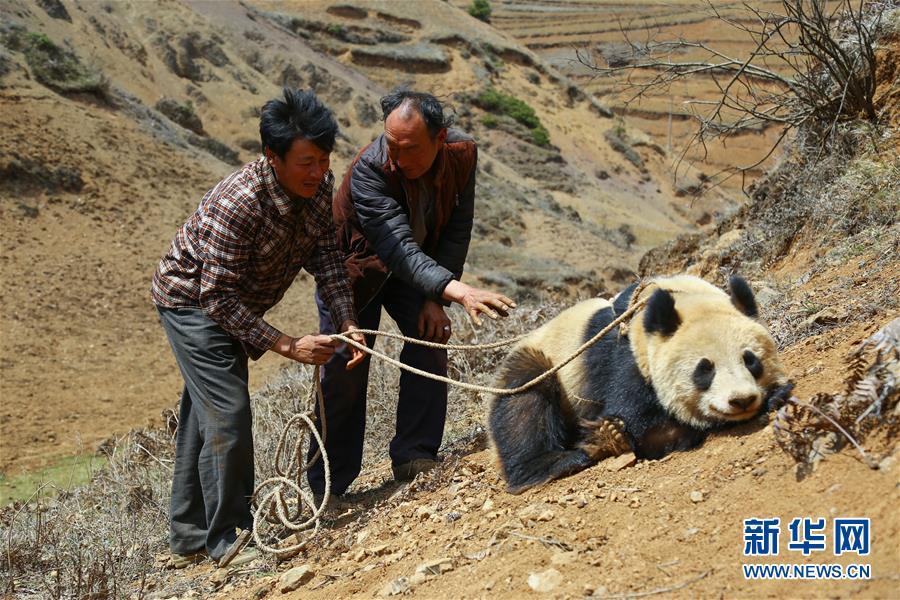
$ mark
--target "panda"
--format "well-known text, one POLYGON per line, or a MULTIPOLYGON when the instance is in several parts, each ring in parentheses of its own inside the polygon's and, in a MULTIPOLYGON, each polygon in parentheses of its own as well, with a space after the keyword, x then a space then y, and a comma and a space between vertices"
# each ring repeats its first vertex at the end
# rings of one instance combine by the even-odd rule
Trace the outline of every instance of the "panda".
POLYGON ((530 381, 562 361, 629 307, 635 294, 648 303, 633 315, 627 330, 615 328, 572 362, 537 386, 518 394, 494 396, 489 405, 488 428, 509 493, 518 493, 545 482, 578 472, 608 457, 633 451, 638 458, 656 459, 674 451, 691 449, 702 443, 709 432, 752 419, 784 401, 793 387, 780 363, 773 338, 757 319, 757 304, 748 283, 738 275, 730 278, 727 293, 698 277, 679 275, 657 278, 631 286, 611 301, 595 298, 569 308, 516 344, 502 363, 497 387, 511 389, 530 381))

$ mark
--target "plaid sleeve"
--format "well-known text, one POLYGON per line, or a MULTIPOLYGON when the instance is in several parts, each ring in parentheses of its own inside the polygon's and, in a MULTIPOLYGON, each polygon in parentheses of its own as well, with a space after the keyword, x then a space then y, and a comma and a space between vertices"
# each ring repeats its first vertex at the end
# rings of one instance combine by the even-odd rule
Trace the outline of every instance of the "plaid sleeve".
POLYGON ((331 201, 333 186, 333 177, 332 175, 315 200, 319 210, 315 211, 319 233, 315 250, 305 268, 314 276, 320 296, 329 308, 334 326, 338 329, 345 320, 356 320, 352 297, 352 292, 342 255, 337 246, 335 229, 331 207, 331 201))
POLYGON ((211 202, 200 220, 198 235, 198 243, 203 262, 200 279, 200 305, 212 319, 230 334, 250 346, 264 352, 275 344, 281 333, 247 308, 240 298, 238 292, 241 279, 246 273, 257 222, 253 217, 253 209, 248 203, 227 197, 221 197, 211 202))

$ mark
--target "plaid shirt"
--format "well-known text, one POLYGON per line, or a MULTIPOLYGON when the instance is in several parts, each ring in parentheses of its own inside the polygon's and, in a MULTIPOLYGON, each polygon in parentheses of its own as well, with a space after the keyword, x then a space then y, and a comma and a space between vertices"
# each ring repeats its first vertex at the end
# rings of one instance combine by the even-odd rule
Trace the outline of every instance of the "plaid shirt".
POLYGON ((200 307, 230 334, 242 342, 249 355, 256 359, 275 344, 281 333, 263 319, 262 315, 282 298, 301 268, 306 268, 315 278, 321 297, 330 308, 333 323, 338 327, 346 320, 355 318, 347 274, 336 245, 331 205, 334 176, 329 170, 312 199, 295 201, 288 198, 265 159, 261 157, 224 179, 205 195, 196 211, 178 231, 167 253, 160 262, 153 278, 152 297, 156 305, 169 308, 200 307))

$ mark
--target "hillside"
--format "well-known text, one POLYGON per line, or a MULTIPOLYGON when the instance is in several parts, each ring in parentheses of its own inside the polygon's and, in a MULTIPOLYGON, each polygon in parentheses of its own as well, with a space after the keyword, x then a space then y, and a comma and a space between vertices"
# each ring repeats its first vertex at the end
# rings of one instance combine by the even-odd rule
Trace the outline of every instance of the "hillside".
MULTIPOLYGON (((333 171, 341 177, 351 156, 380 131, 378 97, 402 81, 438 93, 455 111, 459 126, 477 136, 481 151, 477 228, 466 275, 521 298, 563 294, 586 295, 617 286, 634 274, 639 256, 649 248, 733 210, 734 202, 718 191, 686 204, 665 173, 665 160, 650 144, 613 150, 599 132, 613 130, 626 139, 641 140, 534 54, 515 40, 441 1, 409 3, 400 14, 395 3, 268 2, 105 2, 56 0, 28 3, 5 0, 1 3, 3 51, 0 84, 0 226, 4 230, 0 328, 0 392, 5 400, 0 419, 0 471, 8 478, 26 469, 56 465, 59 458, 91 453, 101 440, 152 420, 177 401, 180 380, 148 296, 150 276, 176 229, 210 186, 258 152, 258 108, 284 84, 314 88, 337 114, 343 130, 333 160, 333 171), (550 139, 539 146, 528 129, 505 115, 490 115, 471 100, 490 87, 532 104, 550 139)), ((293 334, 314 330, 312 282, 303 275, 270 317, 293 334)), ((252 374, 254 388, 283 365, 279 358, 265 357, 252 374)))
MULTIPOLYGON (((879 398, 851 429, 864 449, 865 457, 839 434, 807 455, 799 440, 814 430, 815 419, 795 423, 790 410, 711 437, 700 449, 654 461, 623 462, 612 458, 589 470, 514 497, 506 493, 482 431, 449 446, 442 469, 397 492, 385 464, 374 465, 354 487, 356 506, 314 538, 309 550, 250 582, 237 571, 224 577, 201 566, 185 576, 166 579, 166 594, 203 582, 222 597, 273 597, 308 598, 409 595, 416 597, 521 597, 545 591, 549 597, 629 598, 660 594, 666 597, 892 598, 897 588, 900 532, 897 449, 900 416, 896 341, 882 352, 894 364, 879 398), (743 518, 779 517, 783 524, 805 515, 828 518, 860 516, 871 518, 872 552, 867 558, 786 552, 769 561, 743 558, 743 518), (754 581, 745 579, 739 565, 757 562, 870 564, 873 576, 865 581, 754 581), (313 575, 294 593, 280 595, 284 572, 301 565, 313 575)), ((847 405, 821 403, 853 381, 854 355, 874 333, 900 318, 900 155, 897 151, 898 78, 895 68, 900 37, 888 35, 879 46, 876 107, 880 116, 879 136, 859 135, 865 127, 855 122, 838 129, 827 156, 796 141, 753 188, 751 201, 732 217, 719 223, 713 235, 689 234, 647 253, 640 262, 640 275, 687 272, 721 283, 728 272, 740 272, 752 280, 763 316, 778 339, 799 400, 818 403, 846 424, 847 405)))
MULTIPOLYGON (((696 102, 716 97, 719 87, 714 74, 696 76, 637 98, 638 86, 650 80, 658 72, 638 72, 625 85, 622 78, 599 77, 574 58, 576 49, 586 56, 591 55, 602 65, 621 66, 641 61, 643 44, 683 39, 700 43, 733 57, 746 57, 754 50, 757 40, 740 30, 740 26, 754 25, 757 19, 742 4, 716 0, 708 3, 684 0, 662 3, 609 1, 501 0, 492 4, 491 25, 511 36, 582 87, 586 93, 624 117, 629 126, 646 133, 658 144, 672 153, 679 153, 695 133, 696 127, 690 113, 696 102)), ((701 162, 710 174, 723 169, 754 164, 765 155, 768 144, 777 138, 777 131, 769 129, 742 132, 709 146, 708 155, 693 147, 687 157, 701 162)), ((710 55, 703 48, 674 51, 676 60, 705 60, 710 55)), ((781 11, 781 0, 761 0, 748 5, 763 14, 781 11)), ((748 171, 756 177, 774 163, 770 161, 748 171)), ((790 70, 786 65, 772 60, 772 66, 783 74, 790 70)), ((728 180, 725 185, 739 187, 742 181, 738 178, 728 180)), ((454 0, 457 7, 469 5, 465 0, 454 0)))
MULTIPOLYGON (((8 474, 85 450, 115 432, 131 431, 102 443, 89 483, 0 509, 0 536, 7 541, 0 591, 12 597, 246 598, 443 597, 660 598, 895 598, 900 574, 900 471, 897 440, 900 433, 900 340, 876 335, 900 321, 900 9, 891 7, 875 50, 875 118, 811 124, 792 137, 740 201, 718 188, 695 198, 700 189, 671 183, 671 160, 658 130, 639 131, 640 119, 611 94, 591 96, 595 83, 564 72, 557 60, 569 43, 611 34, 616 12, 717 36, 688 5, 539 0, 495 2, 491 25, 474 20, 462 10, 469 2, 337 2, 86 2, 43 0, 34 5, 2 4, 0 63, 0 225, 4 232, 2 344, 2 468, 8 474), (306 549, 280 562, 269 556, 241 568, 215 569, 208 561, 182 571, 167 570, 167 515, 175 423, 157 416, 177 398, 178 377, 147 298, 148 277, 172 233, 209 184, 256 153, 254 109, 288 80, 311 85, 336 109, 344 130, 332 167, 339 174, 356 148, 378 132, 377 98, 401 80, 439 91, 480 142, 478 229, 465 275, 521 298, 515 317, 477 330, 452 311, 458 343, 491 342, 531 330, 582 296, 612 295, 638 277, 687 271, 722 286, 732 272, 748 278, 794 384, 794 398, 781 410, 711 436, 701 447, 653 461, 619 457, 517 496, 506 493, 484 431, 485 394, 451 388, 441 467, 402 488, 393 482, 386 450, 395 419, 396 369, 377 361, 372 368, 363 473, 349 491, 350 507, 328 515, 306 549), (871 552, 866 556, 788 550, 788 522, 797 517, 871 519, 871 552), (854 580, 748 580, 742 564, 870 564, 871 578, 854 580), (49 42, 75 52, 108 81, 79 77, 80 92, 40 83, 34 55, 49 42), (781 554, 766 558, 744 557, 744 518, 781 519, 781 554), (489 88, 529 102, 550 139, 485 106, 489 88), (203 122, 196 132, 173 123, 157 103, 162 96, 174 99, 203 122)), ((264 359, 254 373, 254 436, 259 480, 273 474, 278 432, 308 398, 311 369, 264 359)), ((277 324, 312 328, 311 283, 304 277, 272 316, 277 324)), ((490 384, 501 353, 459 353, 452 355, 451 378, 490 384)), ((719 154, 693 174, 698 188, 718 164, 719 154)), ((395 357, 399 344, 387 340, 379 348, 395 357)), ((643 124, 659 123, 663 104, 643 124)))

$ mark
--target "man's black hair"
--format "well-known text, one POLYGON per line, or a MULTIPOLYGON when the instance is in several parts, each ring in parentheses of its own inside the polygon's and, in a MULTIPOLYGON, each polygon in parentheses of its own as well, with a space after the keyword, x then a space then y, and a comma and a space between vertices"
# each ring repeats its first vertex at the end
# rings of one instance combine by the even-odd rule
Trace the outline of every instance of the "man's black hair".
POLYGON ((385 121, 391 113, 407 101, 414 108, 421 114, 431 137, 435 137, 441 130, 452 125, 453 121, 452 117, 444 115, 444 108, 441 102, 434 96, 428 93, 412 91, 403 87, 395 89, 381 99, 381 105, 385 121))
POLYGON ((339 127, 331 112, 315 95, 311 90, 302 91, 288 87, 283 87, 283 99, 276 98, 269 101, 262 108, 259 125, 262 148, 268 148, 283 160, 296 138, 306 139, 314 143, 317 147, 326 152, 332 152, 339 127))

